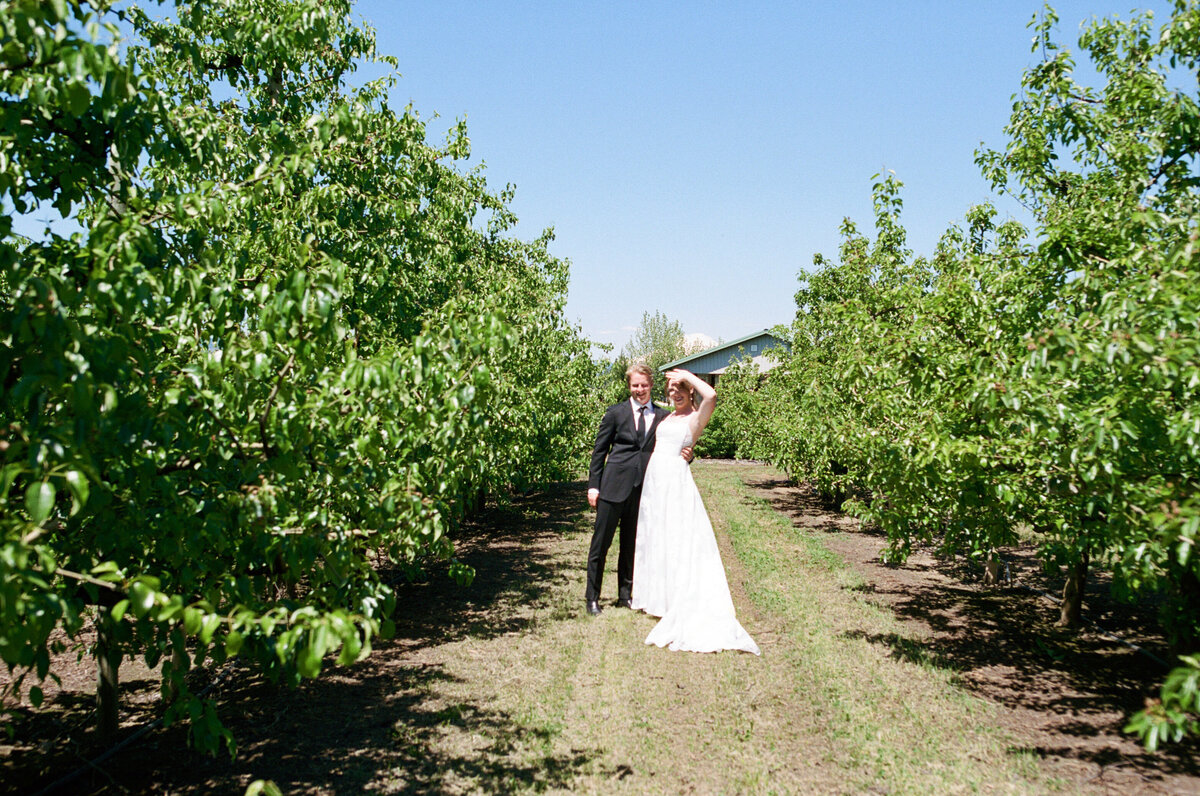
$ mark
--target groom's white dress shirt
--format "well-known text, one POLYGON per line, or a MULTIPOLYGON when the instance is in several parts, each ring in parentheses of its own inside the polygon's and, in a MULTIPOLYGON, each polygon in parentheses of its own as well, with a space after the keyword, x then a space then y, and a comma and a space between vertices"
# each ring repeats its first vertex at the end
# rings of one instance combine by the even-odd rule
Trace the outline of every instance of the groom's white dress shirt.
POLYGON ((639 404, 631 399, 634 413, 635 427, 636 430, 638 419, 640 414, 642 419, 643 429, 648 429, 650 423, 652 422, 653 416, 652 406, 649 402, 645 404, 639 404), (651 414, 647 417, 645 413, 649 409, 651 414))

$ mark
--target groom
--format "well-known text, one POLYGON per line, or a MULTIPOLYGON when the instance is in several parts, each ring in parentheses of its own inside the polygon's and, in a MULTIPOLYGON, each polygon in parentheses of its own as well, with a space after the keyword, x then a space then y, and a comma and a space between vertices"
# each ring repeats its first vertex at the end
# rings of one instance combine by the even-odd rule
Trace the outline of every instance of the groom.
POLYGON ((600 424, 589 468, 588 502, 596 511, 595 527, 589 551, 585 600, 587 613, 594 616, 602 612, 599 603, 604 565, 616 528, 620 526, 618 565, 618 605, 629 608, 631 604, 636 531, 643 476, 655 443, 657 424, 670 413, 652 404, 653 372, 646 364, 630 365, 625 374, 631 398, 608 408, 600 424))

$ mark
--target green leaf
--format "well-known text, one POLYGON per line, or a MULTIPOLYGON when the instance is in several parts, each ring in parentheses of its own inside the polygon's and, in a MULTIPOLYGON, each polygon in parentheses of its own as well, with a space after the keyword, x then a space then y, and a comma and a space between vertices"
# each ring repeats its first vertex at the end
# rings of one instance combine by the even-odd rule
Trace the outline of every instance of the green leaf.
POLYGON ((15 478, 24 468, 22 464, 17 462, 6 464, 0 472, 0 501, 6 500, 12 484, 15 478))
POLYGON ((40 525, 48 518, 53 508, 56 492, 54 486, 47 481, 33 482, 26 490, 25 497, 25 507, 30 516, 33 523, 40 525))
POLYGON ((30 701, 34 708, 39 708, 42 704, 44 697, 43 690, 38 686, 32 686, 29 690, 29 695, 30 701))
POLYGON ((149 611, 153 605, 154 601, 154 590, 141 581, 135 581, 130 586, 128 592, 128 601, 133 610, 135 616, 139 618, 144 617, 149 611))
POLYGON ((68 488, 72 495, 72 504, 71 515, 74 516, 87 501, 89 496, 89 486, 86 477, 80 472, 76 470, 70 470, 65 475, 65 480, 68 488))
POLYGON ((75 116, 83 116, 87 111, 92 100, 92 96, 86 85, 80 82, 71 82, 66 87, 67 99, 68 101, 67 106, 70 113, 75 116))
POLYGON ((110 616, 113 621, 118 621, 123 618, 130 605, 130 601, 127 599, 122 599, 115 604, 110 610, 110 616))
POLYGON ((216 614, 207 614, 202 622, 199 637, 202 643, 209 644, 216 630, 221 625, 221 617, 216 614))
POLYGON ((359 636, 357 630, 352 628, 351 632, 347 633, 343 640, 343 645, 340 651, 337 661, 338 665, 349 665, 356 662, 362 649, 362 644, 359 636))
POLYGON ((102 390, 103 394, 102 399, 102 412, 107 413, 111 412, 118 406, 118 399, 116 390, 110 385, 103 385, 102 390))
POLYGON ((245 791, 244 796, 282 796, 282 792, 278 785, 272 780, 263 780, 259 779, 252 782, 245 791))
POLYGON ((297 668, 302 676, 308 678, 315 678, 319 675, 323 656, 319 652, 316 645, 309 641, 299 652, 297 660, 297 668))

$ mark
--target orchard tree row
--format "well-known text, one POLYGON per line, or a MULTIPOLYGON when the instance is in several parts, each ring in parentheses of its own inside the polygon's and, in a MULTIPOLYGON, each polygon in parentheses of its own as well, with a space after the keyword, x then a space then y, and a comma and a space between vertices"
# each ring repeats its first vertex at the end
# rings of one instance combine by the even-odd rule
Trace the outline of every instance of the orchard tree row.
MULTIPOLYGON (((586 341, 563 319, 568 267, 547 252, 551 234, 526 243, 512 237, 511 191, 490 192, 481 173, 463 168, 470 146, 461 123, 437 146, 415 110, 394 111, 388 101, 394 76, 352 85, 357 67, 396 61, 376 53, 373 30, 352 20, 349 0, 208 0, 141 7, 101 0, 14 0, 0 4, 0 203, 0 622, 0 657, 15 677, 4 704, 25 692, 37 705, 56 650, 95 623, 103 726, 114 730, 116 670, 132 655, 162 667, 168 721, 185 719, 202 750, 233 742, 209 703, 189 691, 189 669, 236 656, 284 683, 318 675, 324 663, 358 661, 405 610, 382 573, 454 555, 449 533, 482 497, 568 474, 590 443, 588 388, 596 377, 586 341), (55 220, 41 235, 17 235, 14 216, 55 220)), ((467 580, 471 571, 452 562, 450 571, 467 580)))
POLYGON ((1179 657, 1159 702, 1134 718, 1130 726, 1152 747, 1200 728, 1200 654, 1200 623, 1200 139, 1200 9, 1194 0, 1178 0, 1171 19, 1161 27, 1149 16, 1093 22, 1079 41, 1100 79, 1098 88, 1077 81, 1073 55, 1054 41, 1055 15, 1049 10, 1033 22, 1040 63, 1025 73, 1001 151, 981 151, 976 160, 995 188, 1020 200, 1037 223, 1033 236, 1015 222, 997 223, 993 207, 971 208, 964 225, 947 231, 931 257, 913 257, 901 221, 900 183, 888 176, 874 186, 874 237, 845 221, 839 259, 816 258, 814 271, 802 277, 788 359, 763 381, 744 369, 723 379, 719 422, 731 430, 741 455, 775 460, 791 474, 847 499, 846 509, 888 533, 890 557, 900 561, 918 544, 992 563, 999 548, 1033 537, 1045 562, 1067 572, 1060 623, 1075 623, 1087 573, 1100 567, 1110 573, 1119 596, 1162 595, 1162 624, 1179 657))

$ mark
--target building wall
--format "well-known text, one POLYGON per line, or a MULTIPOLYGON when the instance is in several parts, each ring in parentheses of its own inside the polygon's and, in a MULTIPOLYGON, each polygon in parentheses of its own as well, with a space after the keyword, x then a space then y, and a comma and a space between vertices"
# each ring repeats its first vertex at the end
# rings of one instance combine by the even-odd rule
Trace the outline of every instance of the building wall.
POLYGON ((683 365, 690 371, 697 374, 707 374, 727 366, 739 356, 739 348, 745 351, 745 356, 750 357, 756 356, 769 348, 781 345, 780 341, 768 334, 763 334, 745 341, 736 347, 727 347, 719 348, 683 365), (753 349, 752 346, 757 346, 757 350, 753 349))

